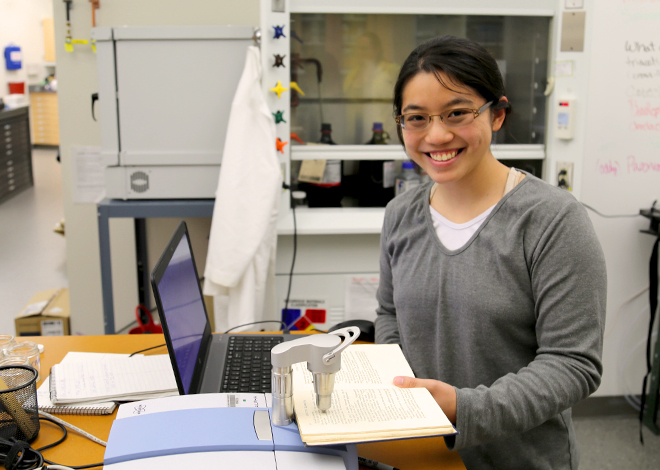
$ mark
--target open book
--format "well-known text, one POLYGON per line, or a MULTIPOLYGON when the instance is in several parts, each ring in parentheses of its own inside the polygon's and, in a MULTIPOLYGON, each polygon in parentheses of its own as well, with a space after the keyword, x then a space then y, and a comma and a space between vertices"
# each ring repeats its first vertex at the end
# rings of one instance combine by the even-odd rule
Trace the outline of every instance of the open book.
POLYGON ((303 442, 309 445, 327 445, 455 434, 456 430, 427 389, 423 388, 403 389, 396 387, 392 382, 395 376, 414 376, 412 371, 398 345, 353 344, 342 352, 341 370, 336 373, 331 408, 326 412, 320 412, 316 406, 311 374, 306 368, 306 363, 295 364, 293 374, 293 397, 296 419, 303 442))

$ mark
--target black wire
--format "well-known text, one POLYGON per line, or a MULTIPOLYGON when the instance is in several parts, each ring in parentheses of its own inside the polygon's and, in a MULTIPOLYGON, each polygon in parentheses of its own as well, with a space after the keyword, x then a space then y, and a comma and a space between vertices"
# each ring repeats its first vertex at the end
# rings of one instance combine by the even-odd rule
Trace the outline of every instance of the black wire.
POLYGON ((586 204, 582 203, 581 203, 584 207, 592 211, 598 215, 605 218, 631 218, 640 216, 640 214, 628 215, 606 215, 601 213, 595 209, 586 204))
POLYGON ((9 467, 15 470, 27 470, 43 466, 45 462, 50 465, 60 465, 79 470, 97 467, 102 467, 103 463, 92 464, 80 466, 75 466, 59 464, 48 460, 43 457, 42 452, 60 444, 67 438, 68 433, 65 426, 48 417, 43 416, 39 416, 38 419, 50 422, 59 427, 62 432, 62 437, 55 442, 36 449, 32 448, 27 442, 22 442, 14 438, 6 439, 0 438, 0 464, 6 467, 9 467), (23 447, 14 462, 6 462, 7 454, 15 444, 19 444, 23 447))
POLYGON ((37 449, 35 450, 41 453, 43 451, 56 446, 62 443, 67 437, 68 433, 66 428, 61 424, 50 418, 43 416, 39 416, 39 420, 44 420, 52 423, 59 427, 63 431, 63 436, 57 441, 37 449))
POLYGON ((141 350, 134 352, 129 355, 129 357, 132 357, 137 354, 151 350, 163 347, 164 346, 166 346, 166 344, 163 344, 159 345, 151 347, 141 350))
POLYGON ((17 470, 25 470, 34 468, 43 465, 44 460, 42 455, 37 451, 31 448, 27 442, 19 440, 15 438, 0 438, 0 462, 5 468, 9 468, 17 470), (11 461, 7 460, 11 457, 11 461))
MULTIPOLYGON (((40 453, 48 449, 56 446, 63 442, 67 438, 68 434, 66 427, 52 419, 44 416, 39 416, 39 419, 42 420, 48 421, 58 426, 63 432, 63 436, 57 441, 51 444, 49 444, 38 449, 35 451, 40 453)), ((56 463, 44 458, 43 461, 50 465, 59 465, 68 467, 74 469, 84 469, 98 467, 102 467, 103 463, 92 464, 80 466, 74 466, 56 463)))
POLYGON ((44 463, 45 462, 50 465, 59 465, 68 467, 75 470, 79 470, 98 467, 103 467, 104 464, 102 463, 93 464, 81 466, 71 466, 60 464, 44 459, 44 463))
POLYGON ((119 334, 123 331, 138 323, 137 320, 135 320, 133 321, 124 327, 119 330, 116 331, 115 334, 119 334))
POLYGON ((223 334, 226 334, 236 329, 255 324, 268 323, 279 323, 282 327, 284 332, 288 332, 288 330, 286 331, 286 325, 283 321, 277 320, 265 320, 263 321, 257 321, 244 324, 233 327, 225 331, 223 334))
MULTIPOLYGON (((284 315, 288 315, 288 307, 290 296, 291 289, 292 285, 292 280, 296 258, 297 250, 297 231, 296 214, 294 201, 291 195, 290 202, 293 218, 293 249, 292 262, 289 275, 289 280, 286 301, 285 299, 285 304, 284 315)), ((286 328, 286 332, 288 332, 288 328, 286 328)))

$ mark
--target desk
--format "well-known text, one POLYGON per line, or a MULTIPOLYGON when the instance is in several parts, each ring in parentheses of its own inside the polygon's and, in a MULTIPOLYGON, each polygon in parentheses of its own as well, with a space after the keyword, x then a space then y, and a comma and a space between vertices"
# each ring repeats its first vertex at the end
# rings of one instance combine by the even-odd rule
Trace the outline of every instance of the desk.
MULTIPOLYGON (((427 470, 442 468, 449 470, 466 470, 457 452, 451 452, 446 448, 443 438, 416 439, 364 444, 358 444, 358 455, 383 462, 404 470, 414 469, 427 470)), ((41 356, 41 366, 42 376, 47 376, 51 366, 60 362, 68 351, 95 352, 128 353, 165 343, 163 335, 109 335, 99 336, 36 337, 30 339, 44 345, 44 352, 41 356)), ((73 432, 69 432, 69 436, 63 444, 44 452, 46 458, 59 464, 70 465, 84 465, 103 461, 105 448, 82 437, 73 432)), ((102 440, 107 440, 114 415, 104 416, 80 416, 58 415, 64 420, 89 432, 102 440)), ((62 434, 58 427, 42 420, 40 434, 31 446, 37 448, 55 441, 62 434)), ((154 353, 166 353, 166 348, 154 350, 154 353)))

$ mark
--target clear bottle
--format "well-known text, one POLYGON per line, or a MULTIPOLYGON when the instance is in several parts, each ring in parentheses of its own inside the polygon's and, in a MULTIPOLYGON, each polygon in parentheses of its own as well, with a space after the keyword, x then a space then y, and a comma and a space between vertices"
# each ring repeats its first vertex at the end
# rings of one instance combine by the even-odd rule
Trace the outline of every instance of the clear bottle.
POLYGON ((396 180, 395 187, 395 196, 397 196, 420 185, 421 183, 421 179, 419 175, 415 171, 413 162, 407 161, 402 163, 402 172, 398 176, 396 180))

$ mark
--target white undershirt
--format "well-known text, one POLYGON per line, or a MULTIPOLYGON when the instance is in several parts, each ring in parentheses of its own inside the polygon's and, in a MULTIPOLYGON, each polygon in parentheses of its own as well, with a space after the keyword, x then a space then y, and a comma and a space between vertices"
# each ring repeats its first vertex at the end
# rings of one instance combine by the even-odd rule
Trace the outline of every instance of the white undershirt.
MULTIPOLYGON (((495 205, 489 208, 484 212, 468 222, 460 224, 454 223, 444 217, 429 204, 431 214, 435 230, 440 240, 445 247, 450 250, 456 250, 465 245, 479 228, 492 211, 495 205)), ((513 168, 511 168, 503 194, 507 194, 522 178, 522 173, 513 168)), ((431 192, 432 196, 435 188, 431 192)))

